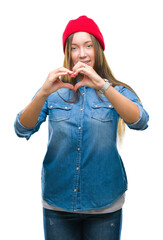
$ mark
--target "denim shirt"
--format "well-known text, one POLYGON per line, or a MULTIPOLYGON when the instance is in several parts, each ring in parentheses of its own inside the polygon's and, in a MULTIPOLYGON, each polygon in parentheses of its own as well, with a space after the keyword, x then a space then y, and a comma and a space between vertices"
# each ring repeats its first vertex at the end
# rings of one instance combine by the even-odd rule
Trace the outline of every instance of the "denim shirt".
MULTIPOLYGON (((64 210, 76 212, 106 208, 115 202, 127 189, 127 179, 125 169, 121 158, 117 149, 117 130, 119 115, 112 105, 103 94, 101 95, 102 101, 98 98, 94 89, 87 87, 80 87, 81 96, 76 103, 67 103, 62 98, 68 100, 72 95, 72 90, 66 89, 60 89, 48 97, 42 109, 37 123, 35 127, 30 129, 25 127, 20 123, 19 119, 21 112, 16 116, 15 127, 16 134, 20 137, 24 137, 28 140, 32 134, 39 130, 41 123, 44 123, 48 114, 49 134, 47 151, 43 161, 42 174, 42 196, 45 201, 51 205, 64 210)), ((126 123, 130 129, 143 130, 148 127, 147 123, 150 118, 134 93, 128 89, 122 86, 117 86, 114 88, 139 106, 140 118, 137 122, 130 124, 126 123)))

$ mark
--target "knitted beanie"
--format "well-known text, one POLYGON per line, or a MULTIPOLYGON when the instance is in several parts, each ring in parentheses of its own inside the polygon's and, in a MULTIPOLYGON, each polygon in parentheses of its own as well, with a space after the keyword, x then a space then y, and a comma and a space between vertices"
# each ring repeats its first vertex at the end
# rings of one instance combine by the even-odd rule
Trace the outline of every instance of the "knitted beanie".
POLYGON ((92 34, 98 40, 101 45, 103 49, 103 51, 105 50, 105 46, 104 39, 102 33, 101 33, 99 28, 95 22, 91 19, 86 16, 80 16, 80 17, 74 20, 70 20, 67 25, 63 34, 62 41, 63 39, 63 50, 65 53, 65 46, 67 38, 73 33, 78 32, 86 32, 92 34))

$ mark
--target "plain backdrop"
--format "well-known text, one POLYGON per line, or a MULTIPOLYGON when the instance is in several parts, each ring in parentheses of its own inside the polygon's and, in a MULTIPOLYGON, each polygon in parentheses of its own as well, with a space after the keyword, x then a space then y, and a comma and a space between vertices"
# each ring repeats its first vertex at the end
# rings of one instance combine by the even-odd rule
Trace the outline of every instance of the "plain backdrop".
POLYGON ((134 131, 127 128, 123 143, 119 150, 125 165, 129 184, 129 189, 126 194, 126 200, 123 210, 122 240, 162 239, 163 196, 162 191, 163 178, 162 155, 162 104, 162 89, 163 39, 162 31, 163 16, 162 1, 156 0, 105 0, 96 1, 86 0, 78 1, 72 0, 66 1, 44 0, 6 0, 0 2, 0 108, 1 112, 0 123, 0 135, 1 139, 0 150, 0 239, 7 240, 11 239, 24 240, 44 240, 43 229, 41 194, 41 173, 42 163, 46 150, 48 136, 47 127, 47 122, 43 124, 39 131, 28 141, 18 138, 15 134, 13 126, 17 113, 27 105, 37 90, 41 87, 49 72, 63 65, 62 34, 68 21, 83 15, 93 18, 100 28, 105 40, 106 46, 105 54, 111 69, 116 78, 130 85, 137 93, 150 116, 149 127, 146 131, 134 131))

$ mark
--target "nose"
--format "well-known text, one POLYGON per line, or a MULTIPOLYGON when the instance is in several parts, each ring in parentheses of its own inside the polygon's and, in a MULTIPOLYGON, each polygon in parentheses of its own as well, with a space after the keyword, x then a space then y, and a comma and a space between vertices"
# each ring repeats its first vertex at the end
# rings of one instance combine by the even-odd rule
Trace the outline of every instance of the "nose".
POLYGON ((81 59, 82 58, 86 57, 86 52, 84 48, 85 47, 81 47, 79 51, 79 55, 81 59))

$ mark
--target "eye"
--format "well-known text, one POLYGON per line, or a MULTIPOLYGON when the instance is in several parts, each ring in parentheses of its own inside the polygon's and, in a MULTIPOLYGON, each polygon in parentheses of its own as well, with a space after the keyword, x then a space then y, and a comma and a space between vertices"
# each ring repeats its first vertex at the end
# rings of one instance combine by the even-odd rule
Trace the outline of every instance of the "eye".
POLYGON ((71 49, 72 51, 78 49, 75 47, 71 47, 71 49))
POLYGON ((94 46, 92 44, 88 44, 87 47, 88 48, 90 48, 94 46))

